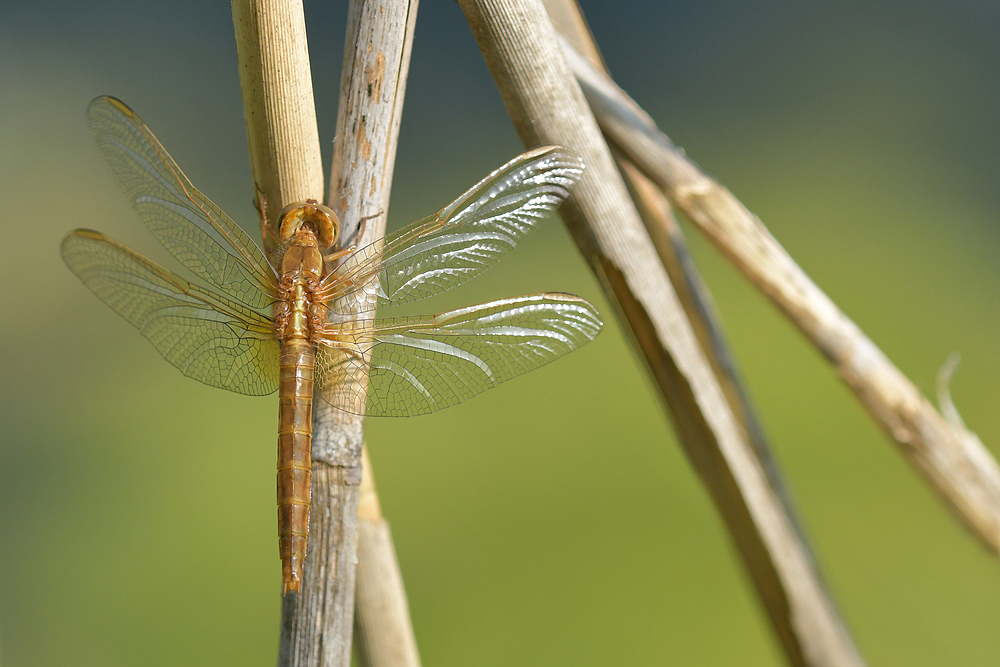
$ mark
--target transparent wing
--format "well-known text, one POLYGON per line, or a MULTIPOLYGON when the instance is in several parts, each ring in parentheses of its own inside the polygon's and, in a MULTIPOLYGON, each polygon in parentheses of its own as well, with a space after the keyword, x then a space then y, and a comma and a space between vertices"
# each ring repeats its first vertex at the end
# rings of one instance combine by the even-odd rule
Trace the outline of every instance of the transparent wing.
POLYGON ((138 329, 167 360, 187 376, 209 385, 249 395, 265 395, 277 390, 279 342, 274 339, 272 322, 269 318, 241 304, 187 282, 127 247, 99 233, 88 230, 75 230, 65 238, 61 247, 62 257, 72 272, 104 302, 138 329))
POLYGON ((103 156, 116 180, 145 224, 163 245, 189 270, 226 294, 252 307, 259 308, 271 303, 276 295, 277 281, 273 270, 258 247, 236 223, 194 187, 141 119, 123 103, 111 97, 100 97, 92 101, 88 109, 88 123, 103 156))
POLYGON ((522 154, 495 171, 442 210, 386 237, 384 243, 362 248, 347 259, 342 267, 328 278, 324 287, 334 305, 334 311, 345 315, 349 309, 372 310, 378 297, 386 305, 395 305, 417 300, 449 289, 481 273, 496 263, 562 202, 581 175, 584 167, 582 159, 563 147, 545 146, 522 154), (349 299, 339 298, 367 285, 376 274, 379 279, 377 292, 367 295, 360 293, 349 299))
POLYGON ((327 337, 329 344, 317 344, 316 375, 317 394, 339 410, 376 416, 408 416, 428 413, 456 404, 507 380, 553 361, 596 337, 603 325, 597 310, 586 301, 572 295, 548 293, 501 300, 431 316, 394 318, 349 324, 355 329, 330 327, 327 337), (370 367, 367 391, 362 380, 366 364, 370 367))

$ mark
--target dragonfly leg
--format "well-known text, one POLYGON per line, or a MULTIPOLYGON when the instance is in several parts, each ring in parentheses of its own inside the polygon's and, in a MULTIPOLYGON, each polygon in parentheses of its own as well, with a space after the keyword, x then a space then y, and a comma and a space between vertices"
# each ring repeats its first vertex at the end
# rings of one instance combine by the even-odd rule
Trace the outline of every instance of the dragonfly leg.
POLYGON ((266 194, 255 184, 255 196, 253 200, 254 208, 258 211, 260 223, 262 243, 269 254, 273 255, 277 255, 281 245, 280 239, 272 226, 268 223, 266 194))
POLYGON ((359 227, 352 240, 351 244, 338 250, 332 252, 324 256, 324 260, 329 264, 353 253, 357 250, 360 241, 364 234, 368 220, 381 216, 384 211, 380 211, 374 214, 362 217, 359 221, 359 227))

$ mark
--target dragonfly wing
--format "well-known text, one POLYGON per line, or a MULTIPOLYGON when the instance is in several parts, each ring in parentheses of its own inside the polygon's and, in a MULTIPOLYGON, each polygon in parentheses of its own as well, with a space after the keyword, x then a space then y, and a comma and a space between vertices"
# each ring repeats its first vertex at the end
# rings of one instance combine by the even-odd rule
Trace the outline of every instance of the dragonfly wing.
MULTIPOLYGON (((583 160, 564 147, 546 146, 522 154, 495 171, 442 210, 386 237, 384 243, 374 244, 355 253, 328 279, 331 298, 336 300, 370 281, 375 276, 379 278, 378 297, 386 305, 398 305, 445 291, 481 273, 496 263, 525 237, 539 222, 549 216, 568 195, 570 189, 580 177, 584 169, 583 160)), ((346 314, 348 305, 357 299, 344 299, 339 312, 346 314)))
POLYGON ((358 323, 350 336, 339 328, 329 337, 331 344, 317 345, 316 378, 318 394, 337 409, 376 416, 408 416, 428 413, 454 405, 514 377, 548 363, 594 339, 604 325, 596 309, 586 301, 572 295, 548 293, 501 300, 430 316, 389 318, 369 323, 358 323), (367 365, 370 370, 366 391, 362 379, 367 365))
POLYGON ((255 308, 263 307, 274 300, 277 288, 275 273, 258 247, 234 221, 194 187, 142 120, 119 100, 109 97, 98 97, 88 107, 88 123, 104 158, 116 180, 145 224, 165 247, 192 272, 230 296, 255 308))
POLYGON ((209 385, 249 395, 265 395, 277 390, 279 342, 275 340, 271 319, 244 305, 189 283, 118 242, 99 233, 88 230, 75 230, 65 238, 61 247, 62 257, 72 272, 104 302, 138 329, 167 360, 187 376, 209 385))

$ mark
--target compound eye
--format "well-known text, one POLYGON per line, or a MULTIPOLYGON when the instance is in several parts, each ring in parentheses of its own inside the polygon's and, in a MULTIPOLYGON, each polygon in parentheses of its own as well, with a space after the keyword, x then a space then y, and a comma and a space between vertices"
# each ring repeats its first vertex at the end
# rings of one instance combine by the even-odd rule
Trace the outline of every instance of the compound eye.
POLYGON ((316 203, 315 205, 316 211, 313 218, 319 242, 322 248, 330 248, 336 243, 339 237, 340 225, 339 219, 335 212, 330 208, 322 204, 316 203))

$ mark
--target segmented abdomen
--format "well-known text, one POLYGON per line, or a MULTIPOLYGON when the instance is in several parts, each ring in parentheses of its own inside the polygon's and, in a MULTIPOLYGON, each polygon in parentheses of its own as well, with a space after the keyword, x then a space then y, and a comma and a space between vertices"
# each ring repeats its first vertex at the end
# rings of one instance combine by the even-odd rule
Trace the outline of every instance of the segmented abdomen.
POLYGON ((283 343, 280 356, 278 464, 277 475, 279 539, 279 552, 282 563, 283 593, 299 591, 302 577, 302 566, 305 558, 309 523, 312 423, 312 404, 315 350, 311 341, 292 339, 283 343))

